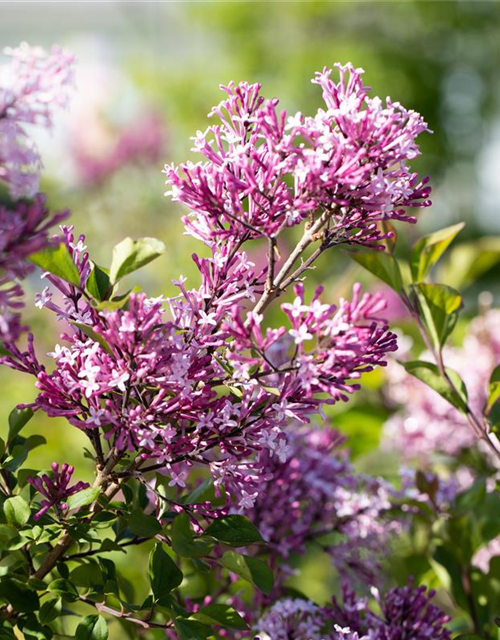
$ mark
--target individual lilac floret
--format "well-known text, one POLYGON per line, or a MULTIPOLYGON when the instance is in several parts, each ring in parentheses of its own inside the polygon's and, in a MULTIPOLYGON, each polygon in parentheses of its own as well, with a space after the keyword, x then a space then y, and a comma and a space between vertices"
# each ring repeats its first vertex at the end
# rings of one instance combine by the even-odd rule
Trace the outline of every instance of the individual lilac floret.
POLYGON ((55 46, 48 55, 40 47, 31 47, 24 43, 17 48, 4 48, 4 53, 12 58, 11 64, 2 66, 0 76, 0 179, 6 182, 13 198, 33 196, 38 190, 39 174, 42 164, 38 149, 28 134, 28 126, 35 125, 50 129, 52 125, 53 112, 58 108, 63 108, 67 105, 73 78, 74 54, 55 46))
POLYGON ((385 236, 377 223, 382 220, 416 221, 405 213, 406 207, 429 206, 429 187, 406 164, 420 153, 415 139, 428 127, 417 113, 404 109, 400 104, 369 97, 361 78, 363 71, 349 64, 345 66, 337 65, 341 80, 336 84, 330 78, 332 71, 325 68, 313 81, 322 87, 327 110, 321 109, 313 116, 298 114, 289 119, 284 111, 277 111, 278 99, 266 100, 260 93, 261 85, 243 82, 222 87, 228 96, 209 113, 220 121, 194 137, 194 151, 203 155, 206 161, 165 167, 170 196, 188 207, 192 211, 184 220, 188 233, 208 243, 218 239, 246 240, 259 237, 275 237, 286 227, 296 225, 315 212, 329 211, 330 218, 327 245, 343 243, 374 246, 385 236))
POLYGON ((52 464, 53 478, 46 474, 36 477, 30 476, 26 479, 34 488, 46 498, 40 502, 42 507, 34 516, 34 520, 40 519, 50 508, 55 507, 60 516, 68 507, 65 501, 68 497, 89 487, 88 483, 80 481, 73 486, 69 486, 70 481, 74 471, 74 467, 64 463, 59 472, 59 464, 55 462, 52 464))

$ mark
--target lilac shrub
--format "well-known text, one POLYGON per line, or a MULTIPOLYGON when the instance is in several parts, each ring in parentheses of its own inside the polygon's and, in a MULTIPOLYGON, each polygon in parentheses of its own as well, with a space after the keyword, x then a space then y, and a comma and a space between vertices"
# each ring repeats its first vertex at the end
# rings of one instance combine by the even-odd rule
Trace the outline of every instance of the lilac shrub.
MULTIPOLYGON (((13 73, 3 89, 5 144, 0 147, 1 176, 14 196, 35 196, 0 210, 2 272, 1 363, 31 377, 37 396, 12 412, 2 457, 0 535, 10 555, 2 569, 0 620, 5 637, 46 638, 68 634, 60 619, 80 614, 80 604, 90 610, 70 632, 78 639, 107 640, 107 620, 117 619, 132 637, 202 640, 213 637, 314 640, 449 640, 448 616, 430 602, 434 593, 391 574, 387 563, 397 537, 411 536, 413 519, 442 515, 429 489, 425 503, 421 486, 413 491, 359 471, 340 446, 344 439, 328 425, 314 426, 359 391, 368 373, 384 366, 397 347, 396 335, 387 324, 383 297, 353 284, 352 293, 332 305, 321 286, 309 292, 306 275, 323 252, 338 246, 372 251, 353 256, 405 296, 402 278, 385 248, 395 242, 394 222, 417 222, 407 211, 430 205, 428 183, 409 168, 419 151, 417 137, 428 129, 421 116, 393 101, 370 97, 361 70, 349 65, 323 70, 313 80, 323 91, 324 106, 311 116, 281 112, 277 100, 262 97, 260 84, 232 83, 222 88, 227 97, 209 113, 218 122, 194 137, 194 151, 204 159, 165 167, 169 197, 188 208, 184 229, 203 244, 203 253, 192 256, 200 278, 195 284, 176 278, 177 295, 152 297, 138 287, 120 293, 121 280, 161 255, 167 248, 155 238, 125 239, 114 248, 110 268, 98 265, 75 227, 62 224, 60 235, 50 238, 47 229, 66 214, 48 215, 42 195, 35 195, 40 159, 26 135, 25 124, 52 125, 52 106, 65 106, 72 73, 72 56, 56 48, 51 56, 23 47, 14 51, 13 73), (22 470, 29 451, 40 442, 20 433, 35 411, 63 420, 89 438, 85 454, 96 468, 93 483, 73 482, 74 465, 54 462, 50 473, 22 470), (324 607, 289 589, 296 556, 306 555, 311 543, 322 549, 344 589, 344 598, 324 607), (41 312, 54 314, 61 333, 45 360, 19 314, 20 280, 35 266, 42 267, 44 288, 34 300, 41 312), (139 544, 149 548, 149 590, 143 596, 126 583, 107 553, 132 553, 139 544), (267 245, 267 262, 259 267, 251 260, 253 246, 267 245)), ((465 402, 436 347, 437 369, 448 385, 446 399, 461 411, 465 402)), ((464 592, 455 596, 459 606, 473 599, 469 561, 461 574, 464 592)), ((428 317, 408 296, 404 300, 423 329, 428 317)), ((133 134, 124 142, 125 156, 143 153, 133 134)), ((483 612, 470 609, 471 624, 477 633, 483 612)), ((111 173, 116 163, 113 157, 100 173, 111 173)), ((447 564, 436 549, 434 563, 447 564)), ((440 336, 449 328, 441 317, 440 336)), ((456 312, 453 300, 447 317, 456 312)))

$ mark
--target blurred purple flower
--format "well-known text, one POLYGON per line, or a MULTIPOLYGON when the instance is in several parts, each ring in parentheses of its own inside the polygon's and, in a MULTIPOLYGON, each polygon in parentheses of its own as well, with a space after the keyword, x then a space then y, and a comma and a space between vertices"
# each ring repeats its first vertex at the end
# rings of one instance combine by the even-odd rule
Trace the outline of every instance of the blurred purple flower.
POLYGON ((74 58, 73 54, 58 47, 53 47, 51 53, 47 54, 40 47, 31 47, 24 43, 16 48, 5 48, 4 53, 12 58, 10 65, 4 65, 1 70, 0 85, 0 179, 6 182, 13 198, 31 197, 38 192, 39 175, 42 165, 38 149, 28 134, 28 125, 35 125, 50 129, 53 122, 53 112, 59 108, 65 108, 68 102, 72 83, 74 58))

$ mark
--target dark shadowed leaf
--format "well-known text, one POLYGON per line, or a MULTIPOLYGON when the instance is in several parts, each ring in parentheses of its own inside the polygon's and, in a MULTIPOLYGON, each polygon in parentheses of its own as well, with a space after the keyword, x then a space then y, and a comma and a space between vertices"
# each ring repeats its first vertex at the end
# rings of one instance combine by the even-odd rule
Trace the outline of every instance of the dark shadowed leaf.
POLYGON ((163 548, 161 543, 157 543, 150 554, 149 563, 149 568, 151 587, 154 595, 156 599, 160 598, 179 586, 183 579, 183 575, 181 571, 174 562, 170 556, 163 548))
POLYGON ((254 585, 265 594, 269 594, 273 588, 274 582, 274 577, 272 572, 268 565, 261 559, 241 554, 234 551, 229 551, 224 554, 220 560, 221 565, 233 572, 254 585))
POLYGON ((11 412, 9 416, 9 430, 8 435, 7 442, 10 442, 15 436, 19 434, 21 430, 28 422, 34 414, 32 409, 28 408, 22 409, 15 408, 11 412))
POLYGON ((75 636, 75 640, 107 640, 108 636, 108 627, 105 619, 99 615, 86 615, 77 626, 75 636))
POLYGON ((195 613, 190 617, 210 625, 218 625, 232 629, 243 630, 248 629, 248 626, 242 617, 230 606, 221 604, 212 604, 202 608, 195 613))
POLYGON ((229 545, 236 547, 265 542, 257 529, 245 516, 239 515, 229 515, 216 520, 206 529, 205 534, 229 545))

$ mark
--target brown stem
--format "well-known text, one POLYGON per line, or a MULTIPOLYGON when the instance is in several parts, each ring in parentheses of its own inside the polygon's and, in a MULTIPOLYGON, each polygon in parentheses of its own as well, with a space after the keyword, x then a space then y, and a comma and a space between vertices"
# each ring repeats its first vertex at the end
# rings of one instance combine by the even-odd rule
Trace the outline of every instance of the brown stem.
POLYGON ((80 596, 80 601, 93 607, 102 613, 107 613, 115 617, 124 619, 135 624, 147 629, 152 628, 159 628, 163 629, 168 628, 172 625, 168 623, 164 624, 155 623, 148 620, 144 620, 140 618, 137 618, 130 613, 114 609, 102 603, 97 602, 84 596, 80 596))
MULTIPOLYGON (((318 234, 327 223, 336 208, 332 208, 323 212, 316 221, 306 228, 302 237, 274 279, 270 288, 266 287, 262 295, 253 310, 254 313, 259 313, 265 309, 271 301, 280 295, 284 289, 284 283, 293 268, 296 261, 313 241, 318 240, 318 234)), ((315 259, 322 252, 315 251, 315 259)))

